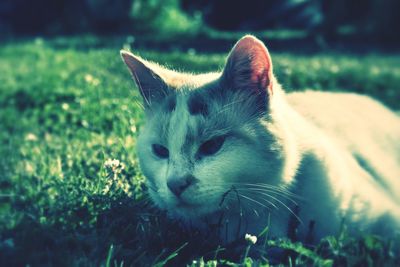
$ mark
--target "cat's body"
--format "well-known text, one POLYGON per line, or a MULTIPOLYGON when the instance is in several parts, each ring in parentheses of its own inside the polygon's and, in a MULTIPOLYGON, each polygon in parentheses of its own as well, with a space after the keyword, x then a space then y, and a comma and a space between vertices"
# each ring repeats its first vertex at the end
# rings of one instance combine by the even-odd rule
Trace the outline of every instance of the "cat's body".
POLYGON ((303 222, 299 227, 299 237, 304 240, 309 222, 315 220, 314 235, 316 240, 328 234, 338 234, 343 220, 352 230, 367 231, 387 235, 393 234, 396 228, 400 227, 400 160, 400 121, 399 117, 377 102, 367 97, 348 93, 328 93, 307 91, 307 92, 286 94, 286 98, 290 109, 294 109, 283 120, 289 124, 290 132, 294 134, 295 144, 301 151, 301 161, 294 178, 294 185, 291 191, 305 199, 300 202, 299 216, 303 222))
POLYGON ((398 229, 400 222, 400 118, 380 104, 366 97, 353 94, 310 92, 285 94, 273 75, 271 59, 264 45, 252 36, 245 36, 233 48, 223 72, 198 75, 188 75, 170 71, 138 58, 127 52, 122 52, 122 57, 136 80, 144 99, 147 122, 138 139, 138 154, 142 170, 148 180, 150 194, 154 202, 176 219, 181 220, 187 225, 208 230, 216 230, 221 239, 229 242, 246 233, 259 234, 268 224, 270 236, 280 237, 287 236, 313 242, 326 235, 338 233, 343 222, 352 229, 363 230, 389 235, 398 229))

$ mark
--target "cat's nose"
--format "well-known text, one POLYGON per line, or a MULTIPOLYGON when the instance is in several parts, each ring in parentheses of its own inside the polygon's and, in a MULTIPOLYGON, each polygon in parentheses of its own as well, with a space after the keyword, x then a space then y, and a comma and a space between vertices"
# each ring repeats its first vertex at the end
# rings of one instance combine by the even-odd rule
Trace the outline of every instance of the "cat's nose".
POLYGON ((175 176, 169 177, 167 181, 167 185, 168 187, 171 191, 174 194, 178 197, 189 187, 197 182, 197 180, 194 176, 190 175, 188 175, 181 177, 175 176))

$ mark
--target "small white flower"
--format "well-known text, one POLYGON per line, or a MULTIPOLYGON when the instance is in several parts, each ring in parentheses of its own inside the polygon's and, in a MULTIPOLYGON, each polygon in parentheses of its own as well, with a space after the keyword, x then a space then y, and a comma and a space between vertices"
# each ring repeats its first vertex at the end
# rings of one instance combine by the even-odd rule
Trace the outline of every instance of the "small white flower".
POLYGON ((91 83, 93 81, 94 77, 90 74, 86 74, 84 77, 85 81, 89 83, 91 83))
POLYGON ((108 168, 115 168, 119 166, 120 165, 120 161, 117 159, 108 159, 104 164, 105 167, 108 168))
POLYGON ((69 110, 69 106, 70 107, 68 103, 63 103, 61 107, 62 107, 62 109, 66 111, 67 110, 69 110))
POLYGON ((257 241, 257 237, 249 234, 246 234, 245 236, 245 240, 250 243, 253 244, 255 244, 257 241))
POLYGON ((83 127, 88 128, 89 127, 89 123, 85 120, 82 120, 81 123, 83 127))
POLYGON ((38 139, 36 135, 32 133, 28 133, 25 137, 25 140, 28 141, 37 141, 38 139))
POLYGON ((108 159, 104 164, 104 166, 109 177, 110 175, 110 177, 114 176, 114 179, 116 179, 118 174, 119 174, 125 169, 125 165, 117 159, 108 159))

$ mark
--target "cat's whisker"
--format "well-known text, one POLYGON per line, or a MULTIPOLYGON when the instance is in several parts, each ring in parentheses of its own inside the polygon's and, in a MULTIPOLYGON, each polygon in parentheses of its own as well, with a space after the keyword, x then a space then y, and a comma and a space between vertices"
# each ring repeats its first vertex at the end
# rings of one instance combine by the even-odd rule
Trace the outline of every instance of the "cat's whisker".
POLYGON ((298 205, 298 203, 295 199, 296 197, 292 194, 289 192, 279 191, 275 189, 264 188, 256 187, 243 187, 254 192, 263 192, 267 194, 271 194, 286 199, 292 203, 296 205, 298 205))
POLYGON ((147 185, 147 188, 155 192, 158 192, 159 189, 157 187, 153 186, 147 185))
POLYGON ((143 104, 138 100, 135 100, 134 103, 139 109, 144 110, 145 110, 145 108, 143 104))
MULTIPOLYGON (((273 199, 274 197, 270 195, 273 194, 277 196, 277 197, 281 197, 286 199, 292 203, 296 205, 298 205, 298 203, 293 199, 292 198, 294 194, 292 194, 289 192, 283 190, 279 190, 276 188, 272 188, 252 187, 247 185, 245 186, 239 183, 240 184, 234 185, 233 184, 233 188, 235 188, 235 190, 246 191, 251 191, 254 193, 263 193, 263 195, 272 197, 273 199)), ((225 194, 227 193, 226 191, 225 194)))
MULTIPOLYGON (((261 192, 259 192, 260 194, 265 196, 274 200, 288 210, 299 222, 303 223, 302 221, 294 211, 287 205, 282 201, 275 197, 265 193, 261 192)), ((262 198, 263 200, 268 202, 268 203, 273 205, 276 209, 278 209, 276 205, 272 202, 263 198, 262 198)), ((247 190, 245 189, 235 189, 239 191, 242 190, 247 190)), ((242 196, 244 195, 242 194, 241 194, 242 196)))
POLYGON ((274 197, 269 195, 263 194, 264 195, 265 195, 275 200, 289 211, 302 225, 303 223, 303 222, 295 212, 288 206, 283 202, 277 198, 274 197))
MULTIPOLYGON (((259 193, 259 195, 261 195, 271 198, 275 200, 279 203, 281 204, 283 203, 276 198, 268 194, 264 193, 259 193)), ((270 201, 265 199, 266 198, 260 198, 267 201, 268 201, 269 204, 273 204, 275 208, 277 208, 278 210, 278 208, 274 203, 270 201)), ((237 189, 238 191, 243 192, 254 193, 252 192, 248 192, 248 190, 244 189, 237 189)))
POLYGON ((159 190, 159 189, 154 183, 149 181, 150 180, 147 180, 146 185, 147 188, 155 192, 158 192, 159 190))
POLYGON ((286 188, 282 186, 278 186, 264 183, 240 183, 238 184, 244 185, 259 186, 271 188, 279 190, 284 190, 288 192, 290 192, 286 188))
POLYGON ((295 204, 297 204, 297 203, 293 198, 300 200, 303 199, 298 196, 285 189, 273 186, 266 186, 254 184, 237 183, 233 185, 238 188, 246 189, 256 191, 262 191, 274 193, 283 197, 287 199, 295 204))
MULTIPOLYGON (((237 203, 240 208, 244 208, 246 207, 241 205, 244 204, 242 200, 241 202, 240 199, 241 196, 236 189, 232 189, 231 187, 231 189, 225 192, 222 196, 219 207, 220 206, 221 207, 225 201, 225 200, 229 200, 235 203, 237 203), (236 195, 234 196, 232 196, 231 193, 234 194, 236 195)), ((248 202, 249 205, 253 205, 256 203, 250 202, 248 202)), ((254 210, 256 209, 254 208, 253 208, 249 207, 254 210)), ((231 203, 226 203, 229 204, 231 203)), ((227 205, 226 207, 228 207, 227 205)))
POLYGON ((266 187, 250 185, 242 185, 239 187, 243 188, 257 190, 263 191, 272 192, 279 194, 286 195, 284 196, 296 198, 296 195, 292 193, 289 191, 277 188, 270 187, 266 187))
POLYGON ((295 198, 301 199, 301 197, 291 192, 287 189, 283 187, 270 185, 266 184, 248 183, 237 183, 237 185, 246 186, 251 186, 259 188, 264 188, 274 190, 282 193, 295 198))
MULTIPOLYGON (((274 197, 269 193, 275 194, 275 195, 286 199, 296 205, 298 205, 298 203, 289 196, 284 194, 285 193, 278 192, 274 190, 269 189, 255 188, 242 188, 242 190, 246 190, 251 191, 257 193, 263 194, 264 195, 274 197)), ((238 190, 240 190, 239 188, 238 190)))
MULTIPOLYGON (((266 205, 256 200, 244 195, 245 194, 242 194, 238 193, 239 196, 253 202, 258 204, 263 207, 267 209, 268 209, 270 208, 266 205)), ((265 199, 262 199, 265 201, 270 205, 274 207, 274 208, 278 210, 279 208, 273 203, 272 202, 265 199)))

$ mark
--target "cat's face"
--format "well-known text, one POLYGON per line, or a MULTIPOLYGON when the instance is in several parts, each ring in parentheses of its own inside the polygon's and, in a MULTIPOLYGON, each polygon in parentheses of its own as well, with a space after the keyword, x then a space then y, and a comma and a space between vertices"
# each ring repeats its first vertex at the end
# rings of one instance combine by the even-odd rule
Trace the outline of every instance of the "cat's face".
POLYGON ((222 74, 211 74, 198 76, 181 74, 163 69, 126 52, 122 52, 123 58, 134 76, 143 97, 146 115, 146 126, 141 130, 137 145, 141 169, 147 179, 150 194, 153 200, 160 208, 165 209, 172 215, 186 219, 196 218, 209 214, 236 203, 238 196, 242 194, 245 202, 247 192, 243 191, 238 193, 244 184, 267 183, 278 186, 283 161, 280 141, 276 134, 271 116, 272 78, 272 67, 269 55, 264 45, 253 37, 245 37, 238 42, 232 51, 222 74))

